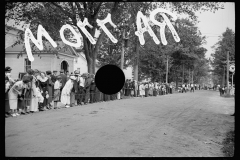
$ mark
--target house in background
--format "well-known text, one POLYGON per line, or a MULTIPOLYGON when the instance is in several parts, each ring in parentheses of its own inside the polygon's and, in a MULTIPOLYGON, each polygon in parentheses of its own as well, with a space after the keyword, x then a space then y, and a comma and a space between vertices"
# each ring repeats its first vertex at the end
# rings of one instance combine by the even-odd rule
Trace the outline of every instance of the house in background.
MULTIPOLYGON (((36 46, 34 46, 32 52, 34 59, 32 62, 28 60, 24 45, 25 44, 20 44, 16 45, 13 47, 11 46, 5 49, 5 66, 8 66, 12 68, 12 73, 11 73, 13 78, 17 80, 19 73, 24 72, 26 72, 28 68, 35 69, 45 72, 49 70, 54 72, 54 70, 59 71, 63 69, 65 71, 69 71, 69 73, 73 72, 74 70, 74 64, 76 63, 76 59, 78 59, 78 55, 72 47, 64 44, 63 42, 58 42, 58 45, 62 48, 58 51, 54 48, 48 43, 44 46, 44 50, 40 51, 36 46)), ((84 63, 78 62, 82 64, 84 63)))
MULTIPOLYGON (((78 69, 80 70, 81 74, 88 72, 87 62, 84 54, 82 51, 75 48, 67 45, 60 41, 55 43, 62 49, 58 50, 52 47, 52 45, 48 42, 45 43, 44 50, 40 51, 34 44, 32 52, 35 61, 32 62, 28 60, 26 52, 24 43, 22 44, 18 44, 12 47, 12 46, 18 39, 18 32, 23 32, 23 29, 9 26, 5 25, 5 67, 8 66, 12 68, 12 73, 11 71, 12 78, 16 79, 19 78, 19 73, 26 72, 28 68, 35 69, 46 72, 47 70, 54 71, 54 70, 58 71, 62 70, 69 71, 69 73, 73 72, 78 69)), ((99 69, 96 67, 96 71, 99 69)))

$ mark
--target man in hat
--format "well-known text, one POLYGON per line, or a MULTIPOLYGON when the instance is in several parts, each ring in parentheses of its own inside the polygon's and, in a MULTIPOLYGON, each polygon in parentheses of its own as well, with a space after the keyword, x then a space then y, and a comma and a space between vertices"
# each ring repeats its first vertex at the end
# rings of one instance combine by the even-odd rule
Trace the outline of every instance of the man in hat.
POLYGON ((80 69, 74 71, 75 76, 77 76, 77 81, 76 79, 77 83, 77 89, 78 87, 77 94, 75 96, 76 99, 75 104, 76 105, 82 105, 83 101, 84 91, 84 79, 80 74, 80 69))
POLYGON ((84 104, 88 104, 88 103, 90 99, 90 87, 92 80, 92 79, 89 74, 86 76, 86 80, 84 86, 85 93, 85 97, 84 104))
POLYGON ((75 97, 78 91, 78 84, 77 80, 78 78, 78 74, 73 74, 75 75, 69 75, 71 76, 75 76, 75 79, 73 81, 73 87, 70 94, 70 107, 74 107, 72 106, 76 105, 75 102, 75 97))
POLYGON ((64 87, 67 81, 67 77, 64 73, 64 70, 61 70, 60 73, 61 78, 62 80, 61 79, 62 85, 60 90, 62 91, 63 87, 64 87))
POLYGON ((5 68, 5 76, 8 77, 10 83, 12 86, 14 82, 15 84, 15 82, 11 77, 11 71, 12 69, 8 66, 6 67, 5 68))
POLYGON ((53 82, 54 84, 57 78, 57 71, 53 71, 53 74, 49 75, 51 76, 52 83, 53 82))

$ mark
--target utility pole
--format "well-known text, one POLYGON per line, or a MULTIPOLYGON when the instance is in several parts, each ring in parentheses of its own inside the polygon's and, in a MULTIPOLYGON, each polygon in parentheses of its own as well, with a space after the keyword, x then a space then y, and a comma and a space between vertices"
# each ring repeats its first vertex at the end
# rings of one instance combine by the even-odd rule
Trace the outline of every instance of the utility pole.
POLYGON ((225 66, 222 68, 224 69, 223 74, 222 85, 224 88, 225 84, 225 66))
POLYGON ((227 53, 227 95, 229 95, 229 50, 227 53))
POLYGON ((232 88, 233 86, 233 76, 235 72, 233 72, 232 75, 232 88))
POLYGON ((182 85, 184 82, 184 63, 183 66, 183 74, 182 85))
POLYGON ((123 29, 122 32, 122 46, 121 59, 121 68, 123 71, 124 61, 124 48, 125 50, 124 45, 124 41, 125 29, 123 29))
POLYGON ((166 55, 167 59, 166 74, 166 83, 168 83, 168 55, 166 55))
POLYGON ((192 85, 193 83, 193 77, 194 71, 192 71, 192 85))

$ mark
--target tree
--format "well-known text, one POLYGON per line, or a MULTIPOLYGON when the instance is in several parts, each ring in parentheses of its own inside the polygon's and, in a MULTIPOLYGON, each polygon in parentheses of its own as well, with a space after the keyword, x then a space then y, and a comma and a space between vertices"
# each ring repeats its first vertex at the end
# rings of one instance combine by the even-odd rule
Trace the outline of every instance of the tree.
MULTIPOLYGON (((88 39, 82 31, 77 25, 79 18, 82 22, 87 17, 89 22, 93 27, 93 28, 86 27, 87 30, 94 38, 96 30, 100 28, 99 27, 96 22, 97 19, 105 19, 109 12, 112 16, 113 23, 116 16, 122 13, 118 11, 120 10, 123 3, 115 2, 53 2, 39 2, 41 3, 34 2, 30 2, 24 3, 18 2, 16 3, 8 4, 6 10, 5 18, 8 20, 10 19, 14 19, 16 23, 23 21, 26 23, 30 23, 30 29, 36 34, 37 28, 40 23, 55 41, 60 40, 59 30, 64 24, 68 24, 75 27, 74 28, 81 34, 83 42, 83 48, 86 58, 88 66, 88 73, 95 73, 95 63, 97 54, 101 43, 103 38, 105 37, 105 33, 102 30, 98 38, 95 45, 91 44, 88 39)), ((67 29, 64 34, 69 41, 73 41, 73 35, 67 29)), ((107 25, 108 29, 112 26, 107 25)))
MULTIPOLYGON (((135 36, 136 26, 136 15, 138 11, 141 11, 148 16, 151 11, 159 7, 166 8, 168 3, 162 2, 90 2, 25 2, 27 3, 18 2, 10 3, 8 2, 6 6, 5 13, 5 20, 14 19, 16 24, 22 21, 30 25, 30 29, 35 33, 35 37, 36 35, 37 28, 40 23, 47 30, 50 35, 55 41, 59 41, 60 39, 59 31, 63 24, 67 24, 74 26, 77 31, 82 34, 83 46, 83 50, 87 60, 88 68, 89 73, 95 73, 95 63, 100 46, 105 36, 105 34, 101 29, 99 37, 95 37, 95 31, 100 29, 96 22, 96 19, 105 19, 109 12, 112 16, 112 20, 116 25, 120 21, 125 19, 129 25, 131 34, 129 42, 131 45, 128 52, 127 56, 132 57, 132 61, 138 60, 138 49, 139 51, 138 37, 135 36), (85 27, 88 31, 97 41, 95 45, 91 44, 87 37, 83 33, 77 25, 78 20, 84 21, 84 18, 88 18, 89 23, 94 27, 92 28, 85 27), (128 18, 124 18, 129 12, 131 16, 128 18)), ((172 10, 179 14, 182 13, 189 15, 191 19, 197 19, 194 12, 200 10, 210 10, 214 11, 222 7, 220 3, 208 2, 188 2, 190 3, 182 2, 173 2, 169 3, 172 10)), ((65 30, 64 34, 66 38, 70 41, 74 41, 73 36, 69 30, 65 30)), ((110 30, 113 29, 110 25, 106 25, 110 30)), ((129 65, 131 62, 129 60, 129 65)))
POLYGON ((218 77, 222 77, 220 81, 221 83, 222 81, 222 85, 226 85, 224 84, 223 83, 223 79, 225 79, 224 69, 226 72, 226 64, 227 54, 228 50, 230 52, 229 56, 229 60, 231 61, 235 61, 235 34, 232 29, 227 28, 226 30, 219 39, 219 41, 213 46, 212 47, 215 51, 211 55, 213 58, 212 62, 211 60, 211 65, 213 68, 213 74, 217 75, 218 77))

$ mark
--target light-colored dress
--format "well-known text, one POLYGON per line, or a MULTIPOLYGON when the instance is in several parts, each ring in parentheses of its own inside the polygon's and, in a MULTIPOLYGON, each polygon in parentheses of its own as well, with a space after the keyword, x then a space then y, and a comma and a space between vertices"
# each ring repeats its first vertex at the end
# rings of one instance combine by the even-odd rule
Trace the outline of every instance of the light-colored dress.
POLYGON ((17 81, 12 87, 9 91, 8 94, 9 99, 9 103, 10 109, 17 109, 18 101, 18 92, 19 92, 21 93, 25 86, 23 83, 23 81, 17 81), (18 91, 15 91, 16 90, 18 91))
POLYGON ((142 83, 139 87, 139 89, 140 93, 139 91, 140 96, 144 96, 145 94, 145 88, 143 84, 142 83))
POLYGON ((63 89, 62 88, 61 99, 61 103, 65 104, 66 106, 66 104, 70 105, 70 94, 73 87, 73 84, 70 78, 66 83, 63 89))
POLYGON ((31 84, 32 88, 31 97, 30 112, 31 111, 35 112, 38 111, 38 103, 39 101, 37 95, 36 84, 37 80, 35 76, 33 76, 32 85, 31 84))

